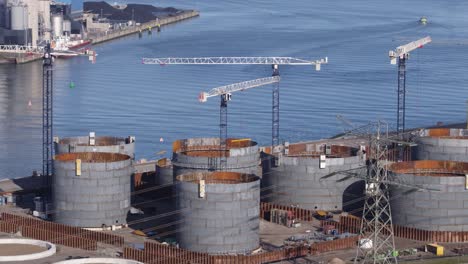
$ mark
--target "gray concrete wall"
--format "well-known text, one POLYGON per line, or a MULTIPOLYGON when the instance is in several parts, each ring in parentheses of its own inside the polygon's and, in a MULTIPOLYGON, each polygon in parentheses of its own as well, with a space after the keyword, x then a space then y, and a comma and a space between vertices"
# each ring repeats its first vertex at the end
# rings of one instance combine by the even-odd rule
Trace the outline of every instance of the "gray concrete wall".
POLYGON ((176 186, 178 196, 177 201, 177 206, 181 211, 180 215, 183 222, 178 227, 182 230, 178 234, 178 241, 182 248, 199 252, 206 252, 214 254, 223 253, 248 253, 259 247, 259 216, 260 188, 259 179, 253 182, 233 184, 206 184, 206 198, 199 198, 199 188, 198 184, 190 182, 179 182, 176 186))
POLYGON ((165 167, 156 166, 156 176, 157 174, 156 184, 161 186, 162 185, 168 185, 173 183, 174 182, 173 175, 173 167, 171 166, 163 166, 165 167))
POLYGON ((75 137, 59 139, 59 142, 54 143, 55 147, 55 153, 57 154, 79 152, 95 152, 118 153, 129 155, 133 160, 135 157, 135 141, 131 142, 126 139, 128 138, 96 136, 96 146, 89 146, 89 136, 84 136, 82 137, 75 137), (99 142, 104 140, 113 143, 104 145, 100 145, 99 142))
MULTIPOLYGON (((326 158, 327 166, 323 169, 319 169, 319 158, 305 157, 295 157, 279 156, 279 166, 270 168, 269 171, 265 171, 262 180, 262 188, 269 188, 261 195, 265 197, 264 201, 285 205, 297 205, 302 208, 313 210, 319 209, 324 210, 343 210, 343 195, 345 190, 352 184, 360 180, 353 178, 341 182, 336 181, 344 178, 348 175, 338 174, 326 179, 321 180, 322 177, 333 172, 348 170, 360 167, 364 165, 363 159, 358 156, 342 158, 326 158)), ((354 195, 358 196, 362 193, 360 193, 350 195, 355 199, 354 195)))
POLYGON ((465 189, 465 176, 442 177, 420 176, 415 176, 411 174, 396 174, 395 177, 405 183, 422 185, 427 188, 435 188, 440 190, 440 192, 415 192, 408 194, 404 194, 409 189, 392 187, 391 190, 391 207, 394 224, 426 230, 439 231, 468 231, 468 190, 465 189))
MULTIPOLYGON (((254 142, 253 146, 238 148, 233 148, 229 150, 229 157, 227 157, 227 167, 225 171, 253 174, 261 178, 260 153, 258 145, 254 142)), ((216 171, 216 166, 212 166, 220 163, 220 157, 211 158, 207 157, 195 157, 183 154, 184 153, 173 153, 172 159, 174 179, 180 175, 195 172, 201 172, 212 171, 213 167, 216 171)), ((196 138, 194 139, 188 139, 184 140, 187 147, 200 146, 215 146, 220 145, 219 138, 196 138)))
POLYGON ((59 223, 75 226, 84 227, 101 227, 103 223, 107 226, 126 224, 126 218, 130 205, 131 186, 130 182, 133 171, 132 165, 132 161, 129 156, 126 160, 113 162, 82 162, 82 176, 76 176, 75 164, 75 160, 69 161, 64 161, 56 160, 54 164, 53 192, 55 211, 54 220, 59 223))
MULTIPOLYGON (((219 158, 197 157, 188 156, 183 154, 178 153, 174 153, 172 161, 174 172, 174 177, 177 177, 179 175, 188 173, 193 172, 197 172, 210 171, 214 167, 209 164, 219 164, 219 158)), ((261 177, 261 169, 259 165, 260 161, 260 156, 259 152, 255 152, 241 156, 227 157, 227 166, 226 171, 237 172, 241 173, 254 174, 261 177)))
POLYGON ((468 161, 468 135, 468 130, 464 129, 450 129, 450 137, 429 137, 429 130, 421 130, 419 137, 415 139, 417 144, 414 158, 417 160, 441 160, 464 161, 468 161), (467 137, 466 139, 452 137, 463 137, 467 137))

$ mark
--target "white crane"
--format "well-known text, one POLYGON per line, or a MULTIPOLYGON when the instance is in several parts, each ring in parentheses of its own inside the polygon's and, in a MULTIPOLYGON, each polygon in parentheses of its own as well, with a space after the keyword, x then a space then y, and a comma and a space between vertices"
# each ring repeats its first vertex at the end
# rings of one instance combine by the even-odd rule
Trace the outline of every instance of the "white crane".
MULTIPOLYGON (((397 107, 397 132, 399 135, 404 132, 405 128, 405 113, 406 109, 405 105, 406 85, 406 61, 409 57, 409 53, 414 50, 421 48, 425 45, 431 42, 431 37, 427 36, 427 37, 417 40, 401 46, 397 47, 395 51, 389 51, 389 55, 391 64, 396 64, 398 59, 398 89, 397 94, 398 98, 397 107)), ((403 156, 403 150, 401 145, 400 147, 399 156, 399 160, 402 160, 403 156)))
POLYGON ((389 51, 389 55, 391 64, 396 64, 398 59, 398 104, 397 127, 397 132, 400 133, 404 131, 405 127, 405 95, 406 91, 405 87, 406 81, 406 61, 408 58, 410 52, 416 49, 421 48, 432 41, 429 36, 409 43, 408 44, 397 47, 395 51, 389 51))
POLYGON ((216 96, 220 96, 221 101, 220 104, 220 149, 222 153, 220 161, 220 169, 225 169, 226 167, 227 136, 227 102, 231 100, 231 95, 233 92, 242 91, 249 89, 279 82, 281 78, 278 76, 272 76, 274 77, 269 77, 236 83, 215 88, 212 89, 208 92, 201 92, 199 96, 199 102, 206 102, 208 98, 216 96))
MULTIPOLYGON (((319 71, 321 69, 321 65, 329 63, 327 57, 317 60, 309 60, 290 57, 201 57, 197 58, 142 58, 142 64, 156 64, 165 65, 169 64, 196 65, 272 65, 273 71, 273 76, 279 76, 279 72, 278 65, 292 65, 296 66, 301 65, 310 65, 315 66, 315 70, 319 71)), ((272 146, 275 146, 279 144, 279 84, 276 82, 273 89, 272 123, 272 146)))

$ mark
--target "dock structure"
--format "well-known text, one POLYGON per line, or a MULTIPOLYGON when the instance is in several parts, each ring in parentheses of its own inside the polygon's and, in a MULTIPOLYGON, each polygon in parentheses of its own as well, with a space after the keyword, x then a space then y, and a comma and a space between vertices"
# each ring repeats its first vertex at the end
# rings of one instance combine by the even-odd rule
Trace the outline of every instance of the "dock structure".
MULTIPOLYGON (((133 34, 149 30, 188 19, 196 17, 200 15, 199 11, 193 10, 187 10, 185 11, 181 11, 173 15, 167 17, 141 24, 141 25, 131 27, 121 30, 117 30, 96 35, 90 34, 89 37, 92 44, 97 44, 116 39, 133 34)), ((42 59, 44 48, 43 46, 6 45, 0 45, 0 63, 11 63, 22 64, 42 59)))
POLYGON ((189 10, 183 11, 174 15, 163 18, 158 20, 154 20, 146 23, 142 23, 141 25, 128 28, 127 29, 114 31, 109 33, 97 36, 90 36, 91 40, 92 40, 92 44, 97 44, 101 43, 122 37, 129 35, 138 33, 146 30, 150 30, 159 26, 163 26, 199 16, 199 11, 193 10, 189 10))

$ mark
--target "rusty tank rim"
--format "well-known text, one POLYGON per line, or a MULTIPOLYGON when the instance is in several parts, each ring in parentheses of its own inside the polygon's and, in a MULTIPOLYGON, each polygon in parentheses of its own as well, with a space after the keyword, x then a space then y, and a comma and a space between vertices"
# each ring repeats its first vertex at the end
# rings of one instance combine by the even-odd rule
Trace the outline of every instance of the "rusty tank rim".
POLYGON ((442 177, 449 177, 464 176, 468 174, 468 162, 445 161, 429 160, 419 160, 421 161, 400 162, 391 164, 389 167, 389 171, 398 174, 405 174, 417 176, 442 177))
MULTIPOLYGON (((95 139, 95 145, 92 146, 108 146, 120 145, 121 143, 128 144, 126 140, 127 139, 122 137, 108 136, 96 136, 95 139)), ((68 137, 59 139, 58 144, 61 145, 67 145, 86 146, 90 146, 92 145, 89 145, 89 141, 85 142, 80 142, 80 138, 81 139, 89 138, 89 136, 78 136, 76 137, 68 137)))
POLYGON ((423 138, 434 138, 447 139, 451 139, 468 140, 468 129, 458 128, 431 128, 427 129, 424 129, 420 132, 425 134, 420 136, 423 138), (450 135, 452 130, 462 131, 466 132, 467 136, 454 135, 450 135))
POLYGON ((199 172, 183 174, 176 177, 177 181, 182 182, 186 182, 197 183, 201 180, 205 180, 205 184, 240 184, 253 182, 259 180, 259 177, 252 174, 241 173, 233 172, 226 172, 220 171, 218 172, 199 172))
MULTIPOLYGON (((183 154, 183 155, 195 157, 219 157, 223 156, 223 155, 224 149, 221 149, 219 144, 195 144, 189 145, 188 142, 189 140, 196 141, 218 141, 219 143, 219 138, 192 138, 188 139, 183 139, 177 140, 173 142, 173 153, 183 154)), ((249 138, 242 139, 240 138, 229 138, 226 142, 226 153, 224 153, 225 156, 229 157, 229 150, 234 149, 240 149, 258 146, 257 142, 254 141, 249 138)))
POLYGON ((322 155, 326 155, 327 158, 346 158, 353 157, 357 156, 358 148, 353 147, 349 146, 332 144, 322 144, 324 145, 331 146, 331 154, 325 154, 325 152, 313 151, 306 151, 306 145, 314 143, 308 143, 306 142, 304 143, 289 144, 289 153, 284 156, 294 158, 294 157, 303 158, 312 158, 310 159, 318 158, 322 155))
POLYGON ((93 152, 77 152, 73 153, 67 153, 56 155, 55 158, 56 161, 67 162, 74 162, 78 159, 85 163, 99 163, 116 162, 128 160, 132 158, 129 156, 124 154, 116 153, 93 152))

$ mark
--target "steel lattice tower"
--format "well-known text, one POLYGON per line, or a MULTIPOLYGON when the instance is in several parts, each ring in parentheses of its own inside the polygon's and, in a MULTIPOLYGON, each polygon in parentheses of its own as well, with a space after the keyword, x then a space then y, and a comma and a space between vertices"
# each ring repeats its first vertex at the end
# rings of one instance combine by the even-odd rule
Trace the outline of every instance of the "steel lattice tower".
POLYGON ((398 59, 398 92, 397 119, 397 130, 398 134, 400 134, 404 132, 405 128, 405 110, 406 110, 405 106, 406 84, 406 60, 408 55, 406 54, 404 55, 398 59))
MULTIPOLYGON (((279 83, 274 83, 273 85, 272 102, 272 147, 279 145, 279 106, 280 102, 279 97, 279 83)), ((279 76, 279 72, 278 65, 273 65, 273 72, 272 76, 279 76)))
POLYGON ((370 145, 371 151, 367 167, 366 184, 365 193, 366 197, 361 225, 360 238, 369 241, 370 248, 365 249, 358 246, 356 256, 354 263, 397 263, 397 259, 393 254, 395 250, 394 233, 393 229, 389 195, 387 161, 388 154, 386 146, 382 147, 380 143, 380 123, 378 124, 376 137, 371 139, 370 145), (358 258, 363 260, 358 262, 358 258))
POLYGON ((42 172, 45 191, 45 196, 46 202, 49 202, 51 185, 51 179, 53 172, 53 67, 53 59, 51 55, 50 44, 48 44, 45 49, 43 60, 43 87, 42 85, 43 93, 42 115, 43 133, 43 168, 42 172))
POLYGON ((227 150, 228 152, 227 145, 227 124, 228 120, 227 113, 227 102, 229 101, 230 95, 231 94, 224 94, 219 97, 221 97, 220 108, 220 151, 222 152, 220 158, 220 166, 219 170, 226 170, 227 164, 227 150))

